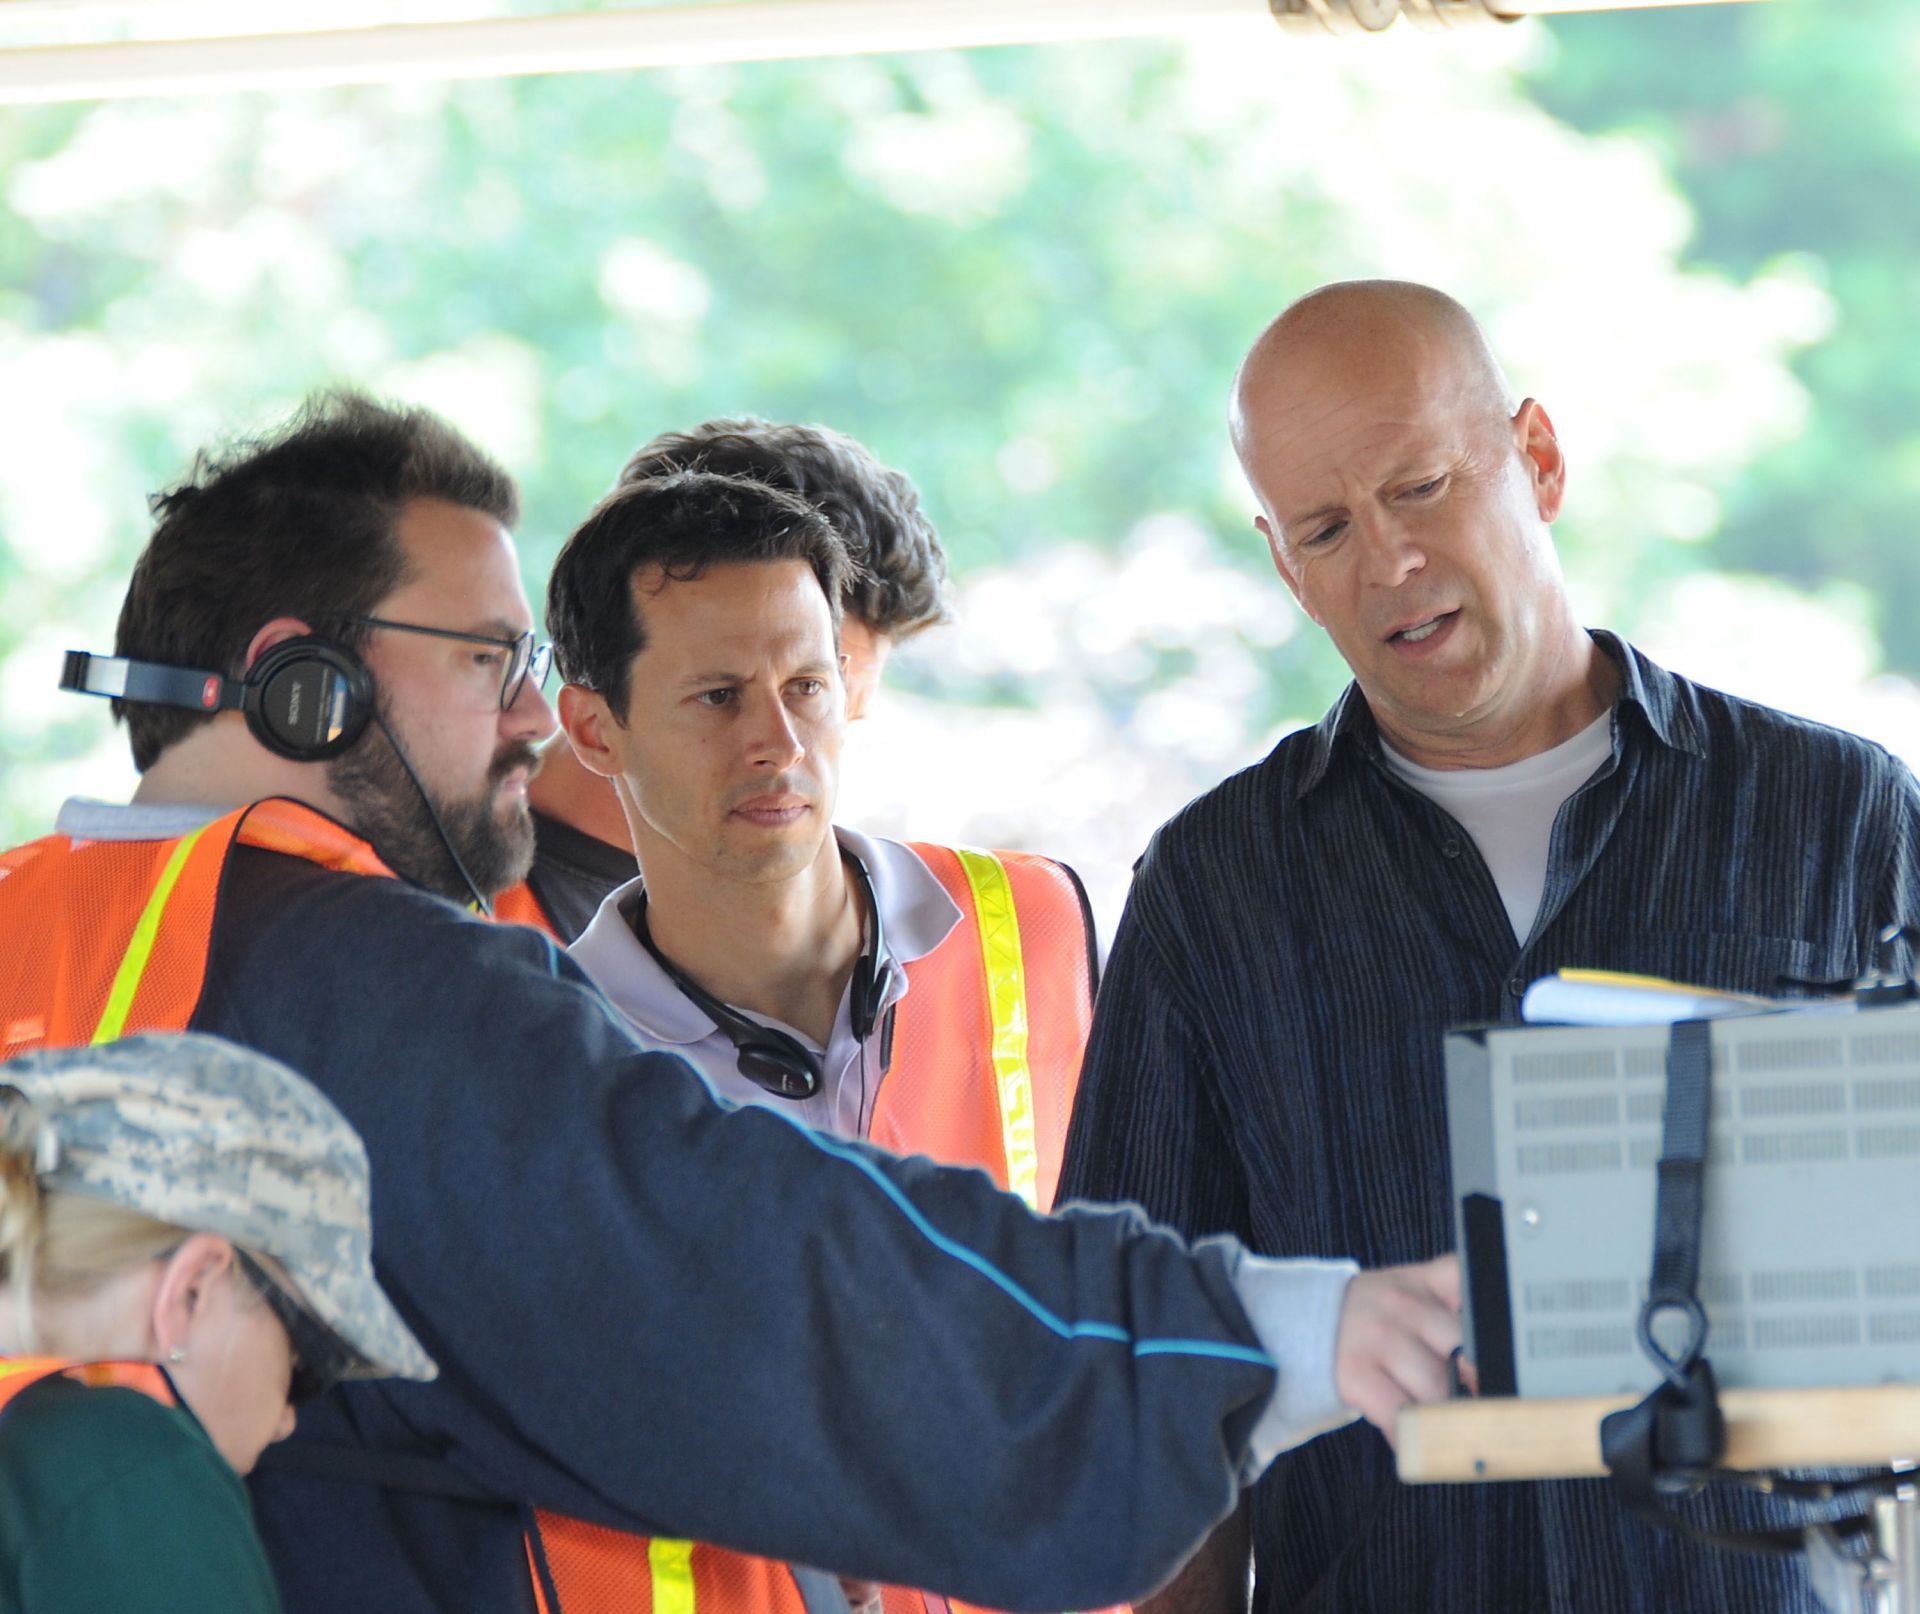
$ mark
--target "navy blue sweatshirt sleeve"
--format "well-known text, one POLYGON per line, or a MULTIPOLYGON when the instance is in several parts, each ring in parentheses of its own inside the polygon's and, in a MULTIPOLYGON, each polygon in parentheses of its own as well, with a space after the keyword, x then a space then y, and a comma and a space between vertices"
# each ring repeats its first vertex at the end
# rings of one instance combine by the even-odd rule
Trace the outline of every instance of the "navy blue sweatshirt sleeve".
POLYGON ((437 1384, 357 1387, 391 1413, 358 1422, 399 1429, 505 1499, 914 1585, 1005 1608, 1087 1607, 1140 1593, 1162 1580, 1234 1499, 1234 1475, 1274 1377, 1232 1288, 1237 1245, 1190 1248, 1132 1211, 1084 1210, 1042 1220, 971 1173, 814 1135, 762 1109, 726 1109, 682 1060, 638 1050, 576 967, 535 931, 486 925, 418 892, 243 848, 230 869, 196 1028, 237 1038, 310 1074, 361 1131, 371 1154, 378 1271, 443 1372, 437 1384))

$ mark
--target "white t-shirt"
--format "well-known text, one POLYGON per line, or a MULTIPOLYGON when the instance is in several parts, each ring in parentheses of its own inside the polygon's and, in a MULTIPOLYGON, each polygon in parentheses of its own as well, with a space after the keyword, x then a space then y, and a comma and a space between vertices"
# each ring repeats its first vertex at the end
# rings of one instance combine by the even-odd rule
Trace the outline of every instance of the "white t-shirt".
POLYGON ((1490 768, 1432 769, 1413 762, 1382 740, 1383 757, 1391 771, 1448 813, 1470 835, 1493 876, 1518 942, 1526 942, 1542 902, 1551 835, 1560 808, 1611 755, 1611 708, 1584 729, 1553 748, 1505 766, 1490 768))

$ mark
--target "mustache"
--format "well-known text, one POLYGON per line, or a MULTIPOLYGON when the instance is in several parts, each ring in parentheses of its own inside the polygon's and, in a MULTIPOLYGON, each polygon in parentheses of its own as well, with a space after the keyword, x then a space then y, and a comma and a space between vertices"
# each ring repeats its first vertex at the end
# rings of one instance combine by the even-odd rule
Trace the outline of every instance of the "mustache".
POLYGON ((509 743, 497 753, 488 770, 488 784, 497 784, 514 771, 524 768, 530 779, 538 773, 544 762, 544 756, 529 743, 523 741, 509 743))

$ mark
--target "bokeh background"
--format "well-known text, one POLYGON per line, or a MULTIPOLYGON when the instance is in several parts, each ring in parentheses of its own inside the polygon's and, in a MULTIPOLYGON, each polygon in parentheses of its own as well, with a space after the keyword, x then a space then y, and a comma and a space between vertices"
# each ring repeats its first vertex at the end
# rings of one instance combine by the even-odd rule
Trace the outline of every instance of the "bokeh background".
POLYGON ((1362 274, 1430 279, 1481 314, 1518 387, 1549 404, 1573 464, 1560 546, 1587 620, 1618 626, 1679 671, 1864 733, 1920 759, 1920 328, 1920 123, 1911 89, 1920 10, 1897 0, 1786 0, 1339 40, 1210 27, 1183 39, 0 110, 0 836, 39 834, 65 794, 125 797, 134 779, 104 706, 54 691, 62 649, 106 646, 151 491, 180 476, 199 444, 283 417, 309 388, 345 380, 444 410, 523 480, 525 579, 537 602, 552 553, 641 439, 719 413, 825 421, 916 477, 954 560, 959 620, 912 643, 850 749, 842 818, 875 830, 1051 850, 1083 868, 1109 935, 1134 858, 1159 820, 1327 706, 1345 670, 1271 574, 1225 441, 1222 400, 1239 353, 1278 306, 1323 280, 1362 274))

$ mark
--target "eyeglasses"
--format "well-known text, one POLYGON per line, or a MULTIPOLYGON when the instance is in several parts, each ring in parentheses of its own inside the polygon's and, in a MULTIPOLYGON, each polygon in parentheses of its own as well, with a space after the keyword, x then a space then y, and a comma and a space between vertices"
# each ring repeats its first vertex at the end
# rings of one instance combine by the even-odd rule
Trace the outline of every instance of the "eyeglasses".
POLYGON ((358 1353, 272 1277, 252 1256, 236 1249, 238 1265, 286 1331, 292 1350, 292 1370, 288 1399, 295 1404, 309 1401, 328 1391, 362 1365, 358 1353))
POLYGON ((531 629, 511 639, 402 622, 369 616, 354 616, 343 619, 356 625, 494 646, 507 651, 500 696, 500 708, 504 711, 512 707, 525 683, 531 678, 537 690, 544 687, 552 663, 553 647, 550 643, 536 644, 535 633, 531 629))

